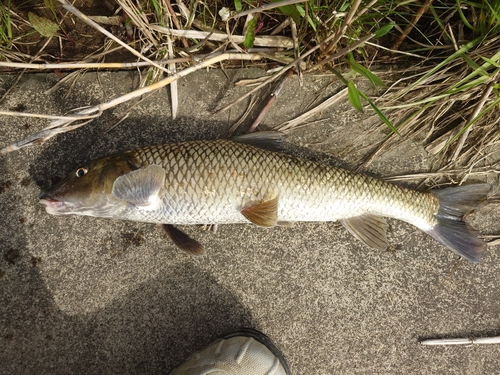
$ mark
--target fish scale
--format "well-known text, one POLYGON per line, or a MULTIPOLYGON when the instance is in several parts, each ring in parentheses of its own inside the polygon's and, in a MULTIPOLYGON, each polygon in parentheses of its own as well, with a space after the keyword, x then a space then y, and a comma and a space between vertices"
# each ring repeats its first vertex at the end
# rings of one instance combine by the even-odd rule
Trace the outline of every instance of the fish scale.
POLYGON ((283 136, 279 132, 264 132, 240 136, 234 140, 198 141, 145 147, 112 155, 95 160, 71 172, 65 180, 40 195, 40 202, 46 205, 47 212, 55 215, 74 214, 122 219, 163 224, 163 228, 180 248, 192 254, 203 254, 204 247, 171 224, 199 224, 252 223, 267 227, 298 221, 340 221, 354 236, 372 248, 386 249, 388 245, 386 234, 387 224, 383 216, 398 219, 416 226, 453 251, 472 262, 479 262, 485 253, 486 245, 464 221, 463 217, 475 209, 486 197, 491 187, 487 184, 475 184, 425 192, 416 191, 332 166, 267 150, 260 146, 271 146, 283 136))
POLYGON ((156 163, 166 170, 165 186, 162 195, 162 204, 158 210, 138 213, 131 210, 124 213, 126 219, 161 223, 170 222, 182 224, 244 223, 248 221, 239 211, 262 200, 278 197, 278 220, 287 222, 300 221, 334 221, 368 213, 401 219, 419 226, 423 223, 430 227, 435 223, 434 215, 437 210, 437 199, 430 194, 402 188, 370 177, 327 165, 226 140, 200 141, 146 147, 126 152, 142 168, 156 163))

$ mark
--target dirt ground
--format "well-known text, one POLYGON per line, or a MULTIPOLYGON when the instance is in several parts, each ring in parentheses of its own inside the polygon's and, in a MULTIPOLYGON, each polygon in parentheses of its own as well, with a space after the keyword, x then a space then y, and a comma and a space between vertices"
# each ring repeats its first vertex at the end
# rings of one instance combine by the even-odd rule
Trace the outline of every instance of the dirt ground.
MULTIPOLYGON (((239 78, 262 75, 260 70, 199 71, 180 81, 180 104, 178 120, 171 119, 168 89, 159 91, 131 107, 129 103, 107 112, 86 127, 59 136, 42 145, 0 156, 0 253, 0 373, 167 373, 195 350, 201 349, 217 336, 239 327, 253 327, 269 335, 283 351, 294 374, 451 374, 494 374, 500 366, 500 346, 422 347, 419 342, 422 338, 500 336, 500 273, 498 245, 490 247, 481 265, 469 264, 421 232, 401 222, 390 221, 389 239, 393 246, 386 252, 367 248, 335 223, 298 224, 291 228, 262 229, 251 225, 223 225, 215 235, 187 227, 183 229, 206 246, 208 255, 194 258, 179 251, 156 225, 83 217, 57 217, 48 215, 38 201, 39 189, 50 186, 81 162, 119 150, 151 144, 223 137, 244 111, 248 101, 219 116, 212 113, 249 89, 233 85, 239 78), (115 120, 128 112, 128 117, 115 127, 115 120)), ((309 125, 288 132, 287 142, 292 153, 311 153, 310 157, 356 169, 389 133, 373 116, 353 111, 346 100, 315 117, 309 125)), ((60 78, 56 73, 25 75, 0 106, 0 110, 14 110, 32 113, 63 114, 74 108, 96 104, 130 91, 138 84, 137 71, 123 72, 87 72, 70 88, 69 84, 46 93, 60 78)), ((261 129, 274 128, 337 92, 340 86, 331 76, 306 76, 302 87, 294 76, 263 123, 261 129)), ((403 140, 363 169, 378 176, 431 171, 432 161, 418 140, 403 140)), ((45 120, 0 116, 0 147, 22 138, 47 125, 45 120)), ((497 203, 489 203, 468 218, 484 234, 500 234, 500 215, 497 203)), ((4 93, 16 77, 8 75, 0 76, 0 94, 4 93)), ((487 180, 498 190, 498 177, 490 176, 487 180)))

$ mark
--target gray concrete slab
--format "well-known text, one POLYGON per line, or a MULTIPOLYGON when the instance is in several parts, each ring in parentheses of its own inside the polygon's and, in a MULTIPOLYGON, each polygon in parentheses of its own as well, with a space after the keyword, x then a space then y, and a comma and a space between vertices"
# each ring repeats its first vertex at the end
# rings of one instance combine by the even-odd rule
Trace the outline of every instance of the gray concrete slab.
MULTIPOLYGON (((211 116, 215 108, 220 108, 248 89, 233 86, 238 77, 263 75, 263 71, 249 70, 227 71, 228 79, 220 70, 199 72, 181 81, 179 119, 171 121, 168 90, 162 90, 134 106, 126 120, 109 131, 113 118, 125 113, 127 105, 109 111, 88 126, 56 138, 44 144, 0 157, 0 205, 2 212, 0 230, 0 373, 165 373, 219 335, 239 327, 254 327, 268 334, 285 353, 294 374, 358 373, 363 374, 495 374, 500 366, 500 346, 445 347, 421 347, 417 340, 430 337, 500 335, 500 272, 498 247, 491 247, 481 266, 468 264, 430 238, 404 223, 391 221, 390 240, 394 245, 389 252, 367 249, 336 223, 297 224, 292 228, 264 229, 249 225, 223 225, 215 235, 192 228, 184 228, 207 247, 208 255, 196 259, 177 250, 156 225, 83 217, 51 217, 38 202, 39 187, 47 187, 80 162, 123 149, 155 143, 221 137, 241 115, 247 102, 220 116, 211 116)), ((25 75, 3 102, 0 108, 37 113, 62 114, 73 108, 99 103, 131 90, 138 82, 137 72, 91 72, 78 79, 68 94, 69 85, 63 85, 50 94, 45 92, 61 78, 54 74, 25 75)), ((313 124, 290 132, 287 142, 341 158, 340 163, 354 168, 388 132, 371 117, 357 113, 345 101, 319 115, 313 124)), ((334 93, 339 87, 331 77, 307 76, 301 88, 296 77, 287 84, 271 113, 263 122, 263 128, 273 127, 305 111, 311 104, 334 93)), ((381 176, 431 170, 431 161, 419 143, 406 140, 369 166, 369 171, 381 176)), ((43 120, 0 117, 0 147, 22 138, 48 124, 43 120)), ((484 233, 500 233, 498 207, 490 203, 470 218, 484 233)), ((8 88, 14 76, 1 76, 0 95, 8 88)), ((494 177, 489 182, 499 186, 494 177)))

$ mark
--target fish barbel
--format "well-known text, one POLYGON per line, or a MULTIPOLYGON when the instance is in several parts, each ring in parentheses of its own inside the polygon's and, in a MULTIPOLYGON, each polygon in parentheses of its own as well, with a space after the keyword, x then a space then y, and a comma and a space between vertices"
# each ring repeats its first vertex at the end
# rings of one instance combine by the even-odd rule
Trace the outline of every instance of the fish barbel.
POLYGON ((385 249, 388 245, 386 234, 387 224, 384 217, 394 218, 414 225, 453 251, 472 262, 480 262, 487 246, 463 220, 463 216, 472 211, 481 202, 485 200, 490 187, 487 183, 422 192, 395 185, 372 177, 262 148, 282 141, 282 134, 275 132, 260 132, 237 137, 232 140, 198 141, 145 147, 122 152, 92 161, 72 171, 66 179, 40 195, 40 202, 46 205, 46 211, 53 215, 72 214, 121 219, 161 224, 177 245, 185 251, 196 254, 203 254, 203 246, 172 225, 177 224, 201 224, 252 223, 264 227, 287 224, 298 221, 339 221, 357 238, 372 248, 385 249))

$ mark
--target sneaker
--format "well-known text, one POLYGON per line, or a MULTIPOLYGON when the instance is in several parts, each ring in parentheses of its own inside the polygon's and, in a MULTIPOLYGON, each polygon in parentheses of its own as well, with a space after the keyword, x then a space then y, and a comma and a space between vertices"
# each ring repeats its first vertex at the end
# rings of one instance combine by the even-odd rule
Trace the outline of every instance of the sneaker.
POLYGON ((188 360, 171 372, 170 375, 230 375, 292 375, 289 367, 282 353, 268 337, 260 332, 252 329, 242 329, 226 335, 218 339, 206 348, 193 354, 188 360))

